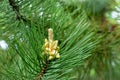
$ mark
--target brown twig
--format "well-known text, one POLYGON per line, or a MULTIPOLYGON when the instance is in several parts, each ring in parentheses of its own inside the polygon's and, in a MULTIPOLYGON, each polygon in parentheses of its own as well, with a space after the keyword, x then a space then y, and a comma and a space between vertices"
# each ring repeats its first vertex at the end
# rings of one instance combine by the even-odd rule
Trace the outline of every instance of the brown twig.
POLYGON ((46 61, 46 62, 43 67, 41 71, 37 76, 35 79, 36 80, 41 80, 41 79, 46 72, 49 62, 50 61, 46 61))
POLYGON ((17 3, 16 4, 15 0, 9 0, 9 4, 12 8, 14 12, 15 10, 16 18, 16 19, 21 20, 25 21, 23 22, 27 22, 27 21, 20 13, 19 7, 17 3))

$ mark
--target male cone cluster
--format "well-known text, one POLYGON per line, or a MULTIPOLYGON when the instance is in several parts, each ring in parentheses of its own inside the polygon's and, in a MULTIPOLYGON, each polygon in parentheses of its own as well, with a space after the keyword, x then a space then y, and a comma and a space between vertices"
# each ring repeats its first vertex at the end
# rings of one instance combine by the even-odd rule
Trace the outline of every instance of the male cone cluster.
POLYGON ((44 53, 48 55, 49 55, 48 61, 49 60, 51 60, 55 58, 60 58, 60 56, 58 52, 59 49, 58 44, 58 40, 53 40, 53 29, 49 28, 51 29, 48 29, 48 39, 45 39, 45 44, 43 45, 44 49, 44 53))

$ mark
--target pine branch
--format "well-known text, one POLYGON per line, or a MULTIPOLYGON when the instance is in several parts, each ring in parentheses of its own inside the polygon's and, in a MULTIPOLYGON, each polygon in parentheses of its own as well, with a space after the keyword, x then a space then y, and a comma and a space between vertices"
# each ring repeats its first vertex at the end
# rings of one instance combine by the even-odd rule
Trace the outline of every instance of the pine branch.
MULTIPOLYGON (((25 25, 29 25, 31 28, 31 24, 30 26, 31 22, 30 24, 31 20, 27 18, 20 13, 19 5, 14 1, 16 0, 9 0, 9 4, 12 8, 16 15, 16 19, 20 21, 21 19, 23 21, 25 25)), ((36 29, 36 31, 38 31, 37 28, 37 26, 35 25, 36 29)), ((35 23, 33 24, 37 24, 37 22, 33 21, 35 23)))
MULTIPOLYGON (((72 78, 73 77, 68 75, 72 72, 70 71, 77 66, 83 65, 85 59, 91 55, 90 53, 91 53, 97 43, 96 44, 97 40, 95 39, 94 41, 93 37, 95 37, 93 32, 92 31, 91 27, 89 27, 89 23, 86 20, 86 16, 81 14, 81 15, 74 20, 71 19, 69 14, 64 13, 63 9, 60 7, 56 7, 56 3, 54 0, 50 1, 52 6, 48 8, 49 0, 44 3, 44 7, 43 5, 41 5, 44 10, 44 15, 47 14, 46 16, 50 15, 52 17, 44 17, 40 18, 37 16, 39 19, 44 19, 40 21, 38 20, 37 20, 39 24, 40 25, 37 25, 39 28, 37 32, 35 27, 36 25, 34 22, 35 20, 31 18, 29 22, 27 17, 26 16, 27 22, 31 27, 32 28, 27 27, 27 28, 22 26, 24 26, 24 23, 21 22, 21 24, 19 28, 20 33, 19 36, 15 34, 14 40, 16 41, 9 43, 10 44, 14 46, 10 52, 14 52, 19 55, 22 60, 21 60, 20 64, 22 63, 23 61, 24 65, 20 65, 20 69, 15 65, 18 70, 19 71, 14 71, 14 69, 10 69, 15 73, 16 73, 21 76, 17 76, 13 74, 16 78, 21 79, 22 74, 24 75, 25 80, 35 79, 36 80, 60 80, 67 80, 72 78), (43 50, 42 49, 43 43, 46 36, 46 34, 45 36, 46 31, 49 27, 53 28, 55 30, 54 34, 55 39, 60 40, 61 40, 61 43, 59 45, 61 58, 51 62, 48 60, 45 61, 45 55, 42 54, 43 50), (50 25, 46 27, 46 25, 48 22, 51 24, 50 25), (64 37, 60 35, 62 34, 65 36, 64 37), (17 49, 18 53, 16 53, 15 49, 16 51, 17 49), (63 33, 61 32, 62 30, 63 32, 63 33), (51 64, 51 65, 48 64, 52 63, 51 64), (47 5, 47 9, 46 7, 47 5), (21 40, 22 38, 22 42, 21 40)), ((15 2, 15 0, 9 0, 9 2, 16 14, 17 15, 21 15, 21 14, 20 13, 19 7, 15 2)), ((40 12, 37 10, 39 5, 35 11, 36 11, 40 12)), ((35 1, 34 6, 36 2, 37 1, 35 1)), ((21 18, 21 16, 20 16, 20 20, 21 18)))
POLYGON ((27 20, 22 16, 24 15, 21 15, 18 4, 14 1, 16 0, 9 0, 9 4, 12 8, 16 15, 16 19, 19 20, 24 20, 22 21, 27 22, 27 20))

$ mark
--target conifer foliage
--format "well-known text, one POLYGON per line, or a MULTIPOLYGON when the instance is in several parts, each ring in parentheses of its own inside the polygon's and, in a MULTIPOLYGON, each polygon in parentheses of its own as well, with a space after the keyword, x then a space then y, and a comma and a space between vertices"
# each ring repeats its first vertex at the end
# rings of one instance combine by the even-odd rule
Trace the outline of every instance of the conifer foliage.
MULTIPOLYGON (((104 36, 99 36, 95 30, 97 28, 93 27, 93 26, 88 18, 88 15, 82 6, 78 9, 72 12, 67 11, 67 7, 65 7, 66 5, 64 1, 65 0, 2 0, 4 1, 0 1, 1 5, 0 6, 0 26, 2 26, 0 31, 1 35, 0 38, 5 40, 8 44, 8 48, 0 54, 0 79, 3 80, 85 80, 89 78, 90 76, 88 75, 96 76, 95 73, 95 67, 93 67, 93 64, 90 64, 93 60, 90 59, 92 58, 96 60, 97 59, 93 57, 95 57, 100 44, 101 44, 103 37, 104 36), (75 16, 78 11, 79 15, 75 16), (88 71, 89 73, 86 72, 88 71)), ((98 57, 101 58, 101 56, 96 56, 98 57)))

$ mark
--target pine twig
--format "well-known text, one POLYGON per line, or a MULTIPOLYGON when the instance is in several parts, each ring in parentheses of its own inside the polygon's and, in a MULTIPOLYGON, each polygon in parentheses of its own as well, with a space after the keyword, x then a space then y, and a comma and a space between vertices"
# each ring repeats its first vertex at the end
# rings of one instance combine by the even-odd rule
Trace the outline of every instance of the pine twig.
POLYGON ((25 21, 23 22, 27 22, 27 21, 20 13, 19 7, 17 3, 16 4, 15 0, 9 0, 9 4, 12 8, 14 12, 15 10, 16 18, 16 19, 21 20, 25 21))
POLYGON ((35 79, 36 80, 41 80, 41 79, 46 72, 48 65, 48 64, 51 62, 47 60, 43 67, 41 71, 37 76, 35 79))

